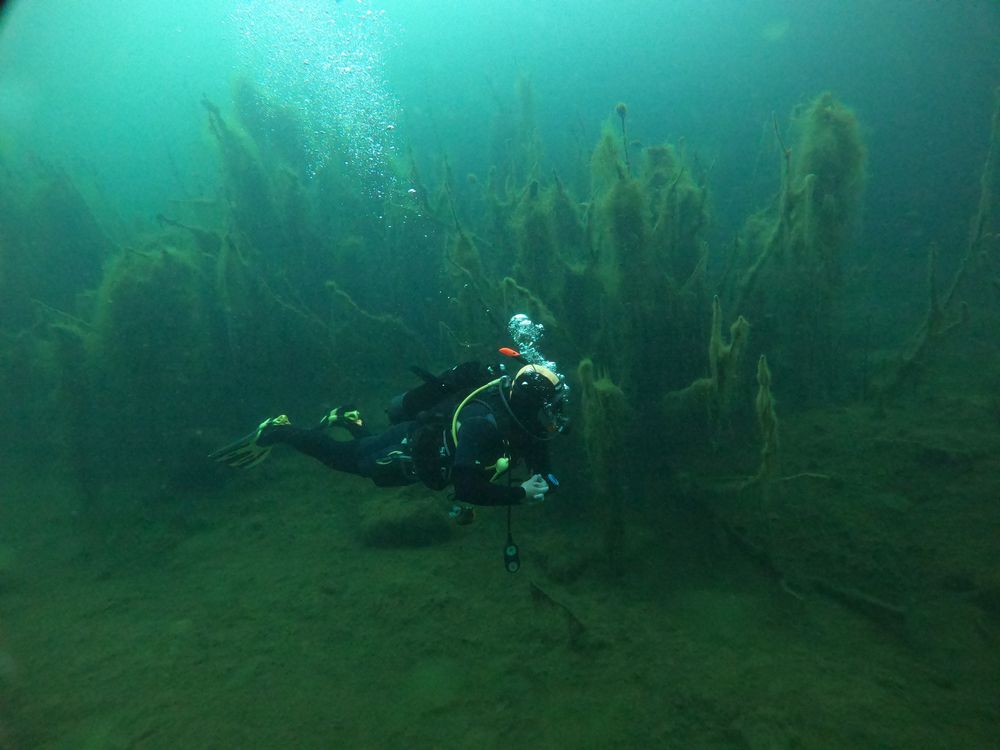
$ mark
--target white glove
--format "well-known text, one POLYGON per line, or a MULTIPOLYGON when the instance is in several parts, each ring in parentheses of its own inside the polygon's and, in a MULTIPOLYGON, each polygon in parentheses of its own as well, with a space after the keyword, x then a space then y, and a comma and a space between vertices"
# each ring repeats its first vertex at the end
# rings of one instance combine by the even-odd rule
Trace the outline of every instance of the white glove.
POLYGON ((544 501, 545 495, 549 490, 549 486, 545 479, 538 473, 521 484, 526 494, 523 503, 526 504, 538 503, 544 501))

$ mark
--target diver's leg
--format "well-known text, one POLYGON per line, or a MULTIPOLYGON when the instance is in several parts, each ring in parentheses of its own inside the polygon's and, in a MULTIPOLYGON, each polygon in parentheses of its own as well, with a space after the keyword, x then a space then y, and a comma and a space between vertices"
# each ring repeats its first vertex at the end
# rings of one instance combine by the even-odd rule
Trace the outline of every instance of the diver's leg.
POLYGON ((413 427, 413 422, 403 422, 390 427, 382 433, 357 441, 358 447, 357 461, 359 473, 372 479, 375 484, 381 486, 402 486, 412 484, 417 481, 413 467, 409 447, 406 442, 413 427))
POLYGON ((362 474, 358 466, 360 440, 340 441, 331 438, 322 428, 304 429, 287 424, 270 430, 258 442, 269 444, 283 443, 304 454, 316 459, 334 470, 355 474, 362 474))
POLYGON ((259 464, 276 444, 285 444, 335 470, 371 478, 379 486, 397 486, 416 482, 406 441, 413 423, 406 422, 395 425, 384 432, 357 440, 339 441, 329 436, 324 426, 308 429, 292 426, 285 415, 263 421, 255 432, 211 454, 209 458, 243 468, 259 464))
POLYGON ((332 439, 323 428, 303 429, 288 425, 269 431, 268 438, 291 446, 300 452, 317 459, 332 469, 367 477, 380 486, 401 486, 414 483, 416 479, 406 441, 413 423, 402 423, 393 426, 383 432, 357 440, 339 441, 332 439))

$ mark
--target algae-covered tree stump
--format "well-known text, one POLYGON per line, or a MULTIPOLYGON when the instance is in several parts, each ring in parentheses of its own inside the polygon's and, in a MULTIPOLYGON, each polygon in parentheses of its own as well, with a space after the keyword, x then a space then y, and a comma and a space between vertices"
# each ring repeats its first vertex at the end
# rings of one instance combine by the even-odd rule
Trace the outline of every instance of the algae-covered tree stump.
POLYGON ((600 522, 603 528, 604 552, 613 572, 621 572, 624 544, 624 514, 625 492, 622 482, 624 453, 623 448, 626 401, 623 391, 607 377, 595 375, 593 363, 587 358, 579 365, 578 372, 582 384, 584 439, 598 505, 600 522))

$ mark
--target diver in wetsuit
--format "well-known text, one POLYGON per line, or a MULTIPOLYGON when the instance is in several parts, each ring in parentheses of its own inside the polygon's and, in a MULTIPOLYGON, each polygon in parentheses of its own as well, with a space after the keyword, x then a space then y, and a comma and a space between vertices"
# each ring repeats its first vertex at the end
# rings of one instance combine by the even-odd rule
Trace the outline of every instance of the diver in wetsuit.
MULTIPOLYGON (((275 444, 286 444, 333 469, 369 478, 380 487, 409 485, 420 481, 436 491, 452 484, 456 502, 465 505, 511 505, 540 502, 550 489, 548 442, 567 426, 563 410, 565 387, 557 373, 539 364, 524 364, 513 377, 503 374, 469 391, 447 394, 427 409, 419 411, 403 397, 388 409, 393 424, 380 434, 369 433, 358 410, 343 406, 333 410, 314 428, 294 427, 285 415, 265 420, 254 433, 210 455, 212 459, 239 467, 251 467, 263 461, 275 444), (522 460, 533 476, 519 484, 511 484, 509 470, 522 460), (333 426, 345 427, 354 439, 338 442, 326 432, 333 426), (496 481, 506 476, 506 484, 496 481)), ((465 376, 479 364, 465 362, 436 379, 430 376, 414 402, 427 401, 428 389, 439 396, 447 390, 448 377, 465 376)), ((493 374, 498 370, 482 368, 482 372, 493 374)))

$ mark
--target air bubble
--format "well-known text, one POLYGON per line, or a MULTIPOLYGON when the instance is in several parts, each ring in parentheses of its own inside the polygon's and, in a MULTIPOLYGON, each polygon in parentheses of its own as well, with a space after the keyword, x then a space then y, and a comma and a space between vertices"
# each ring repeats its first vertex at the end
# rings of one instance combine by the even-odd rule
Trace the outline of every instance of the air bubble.
POLYGON ((384 79, 384 51, 393 41, 393 30, 385 13, 371 13, 363 4, 340 3, 330 9, 326 0, 313 0, 291 7, 267 0, 245 0, 233 15, 242 38, 241 63, 246 73, 275 104, 299 111, 309 134, 302 145, 309 165, 308 176, 315 176, 339 150, 347 153, 346 168, 363 178, 368 189, 377 192, 385 188, 376 183, 391 181, 386 175, 386 161, 396 150, 392 128, 385 127, 397 119, 398 102, 384 79))

